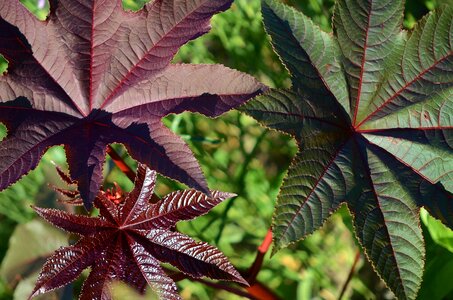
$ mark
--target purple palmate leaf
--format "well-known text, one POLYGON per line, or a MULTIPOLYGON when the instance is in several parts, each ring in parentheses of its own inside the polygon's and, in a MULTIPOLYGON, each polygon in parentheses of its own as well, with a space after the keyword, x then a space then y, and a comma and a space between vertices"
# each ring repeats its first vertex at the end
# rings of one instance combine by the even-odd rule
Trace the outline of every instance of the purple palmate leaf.
POLYGON ((204 65, 170 64, 171 60, 183 44, 209 31, 211 16, 230 7, 232 0, 157 0, 145 5, 144 9, 136 13, 123 11, 121 0, 104 1, 94 0, 69 0, 51 1, 51 12, 47 22, 38 21, 18 0, 0 1, 0 52, 9 62, 8 75, 0 77, 0 121, 8 126, 8 136, 0 145, 0 189, 4 189, 35 167, 46 149, 55 145, 65 145, 71 177, 78 182, 80 193, 86 207, 90 208, 100 186, 107 144, 116 142, 123 143, 134 158, 166 176, 173 178, 209 194, 204 177, 198 164, 187 145, 162 124, 161 119, 168 114, 189 111, 215 117, 235 107, 266 89, 252 77, 220 65, 204 65))
POLYGON ((140 164, 134 190, 125 196, 123 202, 115 203, 110 192, 100 192, 95 200, 95 204, 100 210, 100 216, 93 218, 70 214, 66 212, 53 209, 35 208, 38 214, 54 225, 67 231, 82 236, 77 244, 57 250, 47 261, 43 268, 31 297, 35 296, 63 286, 75 280, 85 268, 91 267, 91 272, 83 286, 80 299, 111 299, 109 285, 114 280, 121 280, 129 284, 143 294, 147 283, 158 293, 161 299, 180 299, 175 284, 160 266, 160 262, 170 263, 192 277, 208 276, 213 279, 232 280, 243 284, 247 283, 218 249, 203 242, 198 242, 187 236, 171 230, 178 220, 190 220, 204 214, 227 198, 235 195, 213 191, 211 198, 198 191, 190 190, 171 193, 155 204, 150 203, 156 178, 155 172, 140 164))

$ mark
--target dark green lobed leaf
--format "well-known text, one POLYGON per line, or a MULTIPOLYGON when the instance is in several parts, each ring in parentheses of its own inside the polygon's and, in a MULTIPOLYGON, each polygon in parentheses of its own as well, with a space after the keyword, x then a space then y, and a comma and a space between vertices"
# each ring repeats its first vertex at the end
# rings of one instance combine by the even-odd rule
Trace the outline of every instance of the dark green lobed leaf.
POLYGON ((419 221, 419 207, 423 207, 449 227, 453 228, 453 60, 453 7, 445 7, 425 17, 410 34, 402 31, 403 1, 383 0, 338 0, 335 7, 333 36, 324 33, 302 14, 274 0, 264 0, 262 8, 265 26, 272 39, 273 46, 292 75, 293 91, 279 90, 271 91, 246 104, 241 109, 268 127, 292 135, 297 141, 299 149, 288 171, 277 200, 273 223, 275 251, 304 237, 320 227, 342 202, 347 203, 354 217, 355 231, 367 255, 378 273, 400 299, 412 299, 416 297, 422 278, 425 251, 419 221))

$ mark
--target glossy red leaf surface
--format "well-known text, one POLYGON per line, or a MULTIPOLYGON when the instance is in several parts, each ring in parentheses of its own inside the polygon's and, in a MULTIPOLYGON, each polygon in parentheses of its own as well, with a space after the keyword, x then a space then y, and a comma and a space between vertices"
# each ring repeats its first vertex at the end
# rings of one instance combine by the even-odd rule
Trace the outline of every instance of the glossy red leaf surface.
POLYGON ((0 53, 10 62, 7 76, 0 76, 0 121, 8 126, 8 136, 0 145, 0 189, 4 189, 34 168, 47 148, 56 145, 65 145, 72 178, 78 182, 80 193, 86 207, 90 208, 100 187, 107 144, 116 142, 125 144, 131 156, 164 175, 180 181, 206 193, 208 189, 199 165, 187 145, 162 124, 161 118, 169 114, 189 111, 215 117, 235 107, 265 89, 252 77, 220 65, 171 64, 171 60, 182 45, 209 31, 211 16, 229 8, 233 0, 156 0, 149 3, 139 12, 127 12, 122 9, 121 0, 104 1, 98 0, 69 0, 51 1, 51 12, 47 21, 39 21, 17 0, 0 2, 0 53))
POLYGON ((222 201, 236 195, 214 191, 211 198, 199 191, 191 190, 171 193, 155 204, 150 203, 157 174, 143 165, 139 165, 134 189, 119 203, 113 202, 110 192, 100 192, 95 199, 95 206, 100 209, 100 215, 96 217, 87 217, 53 209, 35 208, 38 214, 52 224, 66 231, 80 235, 81 239, 75 245, 59 249, 49 258, 44 266, 37 282, 32 297, 66 285, 76 279, 83 270, 90 267, 91 271, 83 286, 80 299, 110 299, 110 283, 114 280, 122 280, 143 293, 148 284, 156 291, 161 299, 180 299, 175 284, 160 266, 161 262, 170 263, 191 277, 207 276, 213 279, 230 280, 245 284, 247 283, 218 249, 203 242, 198 242, 187 236, 171 230, 179 220, 189 220, 204 214, 222 201))

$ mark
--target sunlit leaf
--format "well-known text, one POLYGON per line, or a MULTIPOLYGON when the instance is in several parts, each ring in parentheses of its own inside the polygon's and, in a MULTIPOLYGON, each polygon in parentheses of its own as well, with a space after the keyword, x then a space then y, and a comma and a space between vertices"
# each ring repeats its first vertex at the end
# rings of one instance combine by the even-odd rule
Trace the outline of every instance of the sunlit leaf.
POLYGON ((422 279, 425 252, 419 218, 419 210, 422 205, 435 217, 453 229, 453 76, 453 7, 444 7, 422 19, 411 33, 402 30, 404 1, 382 0, 337 0, 335 8, 332 35, 322 32, 307 16, 275 0, 264 0, 262 8, 265 26, 272 39, 273 46, 292 75, 292 90, 273 90, 244 106, 243 110, 265 125, 293 136, 297 141, 299 148, 281 188, 274 216, 274 239, 277 250, 306 236, 320 227, 342 202, 346 202, 353 216, 356 234, 375 269, 399 299, 415 299, 422 279))
POLYGON ((0 52, 9 62, 8 74, 0 77, 0 119, 8 128, 8 135, 0 145, 0 189, 4 189, 35 168, 44 152, 51 146, 64 144, 72 178, 78 181, 80 193, 86 207, 90 209, 101 184, 102 170, 107 145, 116 142, 124 144, 132 157, 163 174, 204 192, 209 193, 202 171, 186 143, 162 124, 161 119, 169 114, 189 111, 215 117, 241 104, 264 89, 253 77, 220 65, 171 64, 172 59, 182 45, 209 31, 211 16, 229 8, 233 0, 156 0, 150 2, 139 12, 124 12, 121 1, 71 0, 54 1, 47 22, 38 21, 18 0, 0 2, 0 52))

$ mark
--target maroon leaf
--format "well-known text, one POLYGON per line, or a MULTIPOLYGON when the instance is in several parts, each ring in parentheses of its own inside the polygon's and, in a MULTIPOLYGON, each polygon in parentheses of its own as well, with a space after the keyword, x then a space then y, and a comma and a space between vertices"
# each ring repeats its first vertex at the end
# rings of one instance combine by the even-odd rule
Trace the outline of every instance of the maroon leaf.
POLYGON ((104 300, 111 299, 111 295, 107 281, 109 273, 109 267, 107 262, 101 262, 100 264, 96 264, 87 278, 84 283, 79 300, 104 300))
POLYGON ((134 225, 136 229, 145 229, 160 228, 167 229, 175 226, 176 222, 182 220, 190 220, 205 214, 212 208, 226 199, 236 196, 235 194, 214 191, 211 198, 202 193, 194 190, 185 190, 183 191, 177 191, 168 195, 161 201, 151 206, 134 220, 134 225))
POLYGON ((98 232, 103 228, 112 228, 109 223, 99 218, 92 218, 87 216, 70 214, 66 212, 60 210, 54 209, 47 209, 36 207, 34 207, 35 211, 49 222, 58 227, 64 230, 81 235, 89 235, 98 232), (83 226, 80 226, 80 222, 82 222, 83 226))
POLYGON ((262 91, 264 87, 252 77, 219 65, 198 65, 170 64, 172 58, 183 44, 209 31, 211 15, 226 10, 233 0, 155 0, 148 4, 139 12, 124 12, 120 0, 105 1, 93 0, 69 0, 51 1, 51 14, 46 22, 37 21, 17 0, 0 2, 0 52, 10 63, 7 76, 0 77, 0 119, 8 128, 8 136, 0 145, 0 189, 4 189, 35 167, 46 149, 55 145, 65 145, 72 178, 78 182, 81 198, 89 209, 98 192, 102 178, 102 169, 107 145, 116 142, 123 143, 134 158, 166 176, 176 179, 206 193, 210 192, 200 168, 188 146, 161 123, 161 118, 169 114, 187 111, 196 112, 215 117, 239 105, 262 91))
POLYGON ((165 273, 161 267, 158 260, 155 258, 148 252, 145 249, 141 244, 137 242, 132 239, 129 239, 130 252, 143 277, 146 281, 158 294, 163 299, 175 300, 180 298, 177 293, 177 289, 176 285, 172 279, 168 276, 165 273))
POLYGON ((111 299, 111 296, 109 288, 109 278, 116 275, 115 273, 122 269, 119 268, 124 260, 121 249, 121 240, 117 239, 109 242, 112 246, 107 248, 103 253, 103 259, 97 260, 95 264, 92 265, 92 270, 83 285, 80 297, 81 300, 101 300, 111 299))
MULTIPOLYGON (((218 249, 206 243, 202 242, 198 243, 189 237, 179 233, 157 229, 152 229, 146 236, 151 243, 143 244, 150 254, 162 261, 170 263, 177 267, 182 271, 192 277, 199 277, 206 276, 218 279, 230 280, 233 278, 240 278, 239 274, 218 249)), ((238 281, 247 284, 244 280, 238 281)))
POLYGON ((93 203, 100 209, 100 216, 95 218, 70 214, 65 212, 52 209, 35 208, 38 213, 49 222, 67 231, 81 235, 81 240, 74 246, 59 249, 46 263, 42 271, 32 296, 38 295, 67 284, 76 279, 83 269, 91 267, 91 272, 82 289, 81 299, 110 299, 109 283, 114 280, 121 280, 136 288, 139 292, 143 292, 147 283, 159 294, 161 299, 180 299, 174 282, 166 275, 159 262, 170 263, 192 277, 207 276, 214 279, 231 280, 246 284, 247 283, 218 249, 203 242, 198 242, 180 233, 171 230, 178 220, 189 220, 206 213, 213 207, 234 194, 212 191, 212 198, 193 190, 171 193, 155 204, 150 203, 157 173, 139 164, 135 187, 132 192, 121 197, 124 201, 116 201, 119 190, 114 192, 100 192, 93 203))
POLYGON ((82 238, 76 245, 62 248, 56 251, 46 262, 42 269, 31 297, 48 292, 57 288, 61 287, 77 278, 83 270, 91 265, 95 262, 97 255, 98 257, 111 240, 113 234, 105 234, 87 238, 82 238))
POLYGON ((62 170, 60 166, 57 165, 53 162, 52 162, 54 165, 56 169, 57 173, 64 182, 69 185, 76 184, 76 182, 75 182, 62 170))
POLYGON ((156 180, 156 173, 147 168, 138 168, 137 175, 134 188, 130 194, 128 195, 123 208, 121 211, 123 219, 127 222, 131 222, 134 217, 134 211, 145 211, 150 203, 149 201, 152 197, 156 180))

